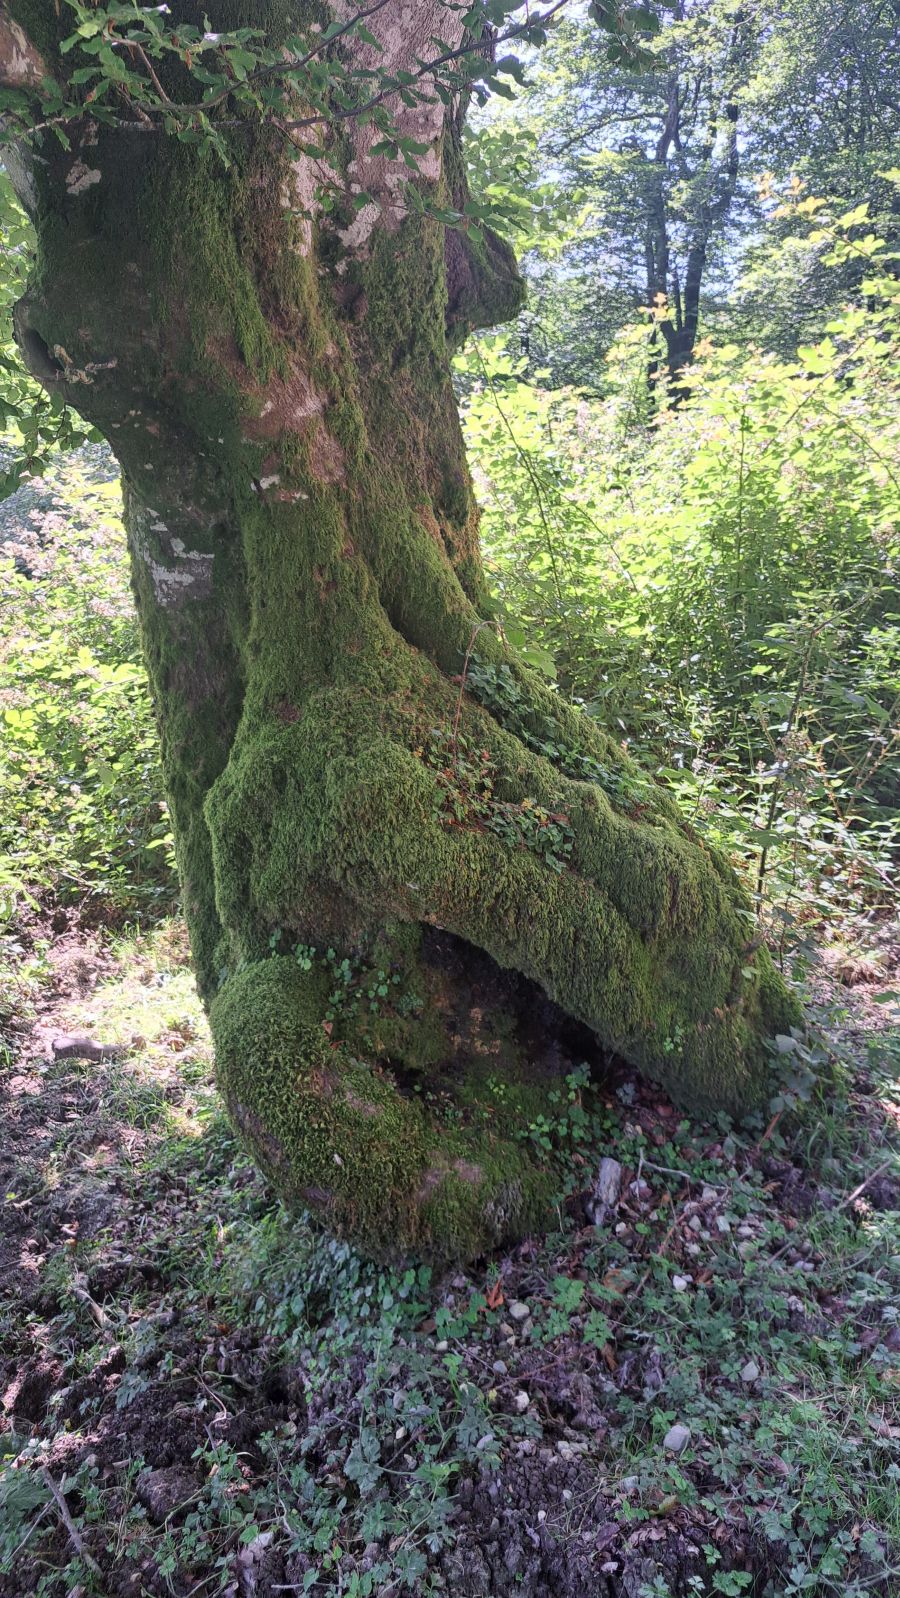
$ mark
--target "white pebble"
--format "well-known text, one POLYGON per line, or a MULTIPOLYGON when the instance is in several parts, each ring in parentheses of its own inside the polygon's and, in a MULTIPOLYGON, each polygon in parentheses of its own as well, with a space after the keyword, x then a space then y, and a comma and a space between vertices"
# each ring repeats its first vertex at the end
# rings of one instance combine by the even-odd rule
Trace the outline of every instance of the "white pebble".
POLYGON ((667 1452, 681 1454, 687 1447, 691 1440, 691 1432, 684 1424, 676 1423, 666 1434, 663 1445, 667 1452))

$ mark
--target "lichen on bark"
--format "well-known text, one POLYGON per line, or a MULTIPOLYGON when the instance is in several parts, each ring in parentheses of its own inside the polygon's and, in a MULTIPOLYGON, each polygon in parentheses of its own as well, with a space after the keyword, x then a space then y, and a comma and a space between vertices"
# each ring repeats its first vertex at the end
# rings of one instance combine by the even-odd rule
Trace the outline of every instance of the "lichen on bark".
MULTIPOLYGON (((426 213, 403 214, 396 198, 362 230, 353 227, 352 175, 367 161, 361 135, 347 140, 347 202, 312 222, 285 201, 310 188, 291 149, 270 130, 236 130, 228 169, 203 149, 92 127, 71 151, 46 152, 33 205, 39 249, 32 285, 17 315, 22 347, 108 436, 123 468, 133 570, 199 984, 210 1009, 221 1090, 237 1129, 280 1191, 370 1248, 469 1257, 552 1218, 555 1178, 520 1135, 586 1048, 614 1050, 662 1081, 682 1104, 742 1111, 766 1098, 770 1036, 798 1018, 795 1003, 750 935, 749 907, 732 874, 607 734, 532 678, 488 625, 474 502, 450 378, 449 349, 471 326, 513 315, 522 293, 509 249, 498 240, 449 233, 426 213), (485 666, 515 681, 521 710, 514 724, 478 699, 462 672, 475 638, 485 666), (86 154, 99 180, 73 194, 70 170, 86 154), (550 759, 540 746, 548 725, 568 758, 550 759), (335 1003, 334 971, 352 973, 335 1003)), ((462 199, 458 117, 442 116, 419 182, 443 204, 462 199)), ((390 3, 372 26, 411 27, 415 9, 390 3)), ((235 0, 209 8, 211 20, 234 26, 249 8, 235 0)), ((283 29, 291 5, 273 0, 255 23, 283 29)), ((31 0, 17 0, 26 31, 31 0)))

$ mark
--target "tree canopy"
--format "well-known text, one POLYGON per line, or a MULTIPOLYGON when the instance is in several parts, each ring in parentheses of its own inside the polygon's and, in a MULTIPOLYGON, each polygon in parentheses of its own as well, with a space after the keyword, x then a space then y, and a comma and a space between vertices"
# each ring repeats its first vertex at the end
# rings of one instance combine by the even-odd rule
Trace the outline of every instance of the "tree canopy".
POLYGON ((525 85, 505 112, 494 110, 482 134, 485 181, 516 194, 542 168, 547 213, 525 262, 532 294, 527 326, 536 369, 545 363, 558 380, 595 382, 606 350, 638 307, 663 306, 658 327, 670 373, 689 359, 701 325, 745 342, 761 334, 787 351, 817 331, 830 308, 850 286, 849 276, 817 271, 818 251, 795 248, 788 268, 777 247, 786 233, 771 197, 793 181, 851 207, 864 203, 889 232, 896 227, 896 192, 879 174, 893 164, 899 132, 897 10, 886 0, 841 7, 783 0, 736 6, 730 0, 697 0, 662 10, 660 27, 633 66, 611 61, 584 13, 565 14, 529 67, 525 85))

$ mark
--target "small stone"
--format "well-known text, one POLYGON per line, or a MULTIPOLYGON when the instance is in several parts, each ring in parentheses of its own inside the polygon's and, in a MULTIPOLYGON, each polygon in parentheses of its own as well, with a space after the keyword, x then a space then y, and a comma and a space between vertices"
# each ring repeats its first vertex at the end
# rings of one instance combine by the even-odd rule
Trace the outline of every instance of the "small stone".
POLYGON ((506 1375, 508 1371, 508 1367, 504 1361, 498 1359, 493 1362, 492 1369, 493 1373, 500 1376, 506 1375))
POLYGON ((557 1452, 560 1458, 566 1461, 572 1460, 573 1454, 573 1449, 569 1442, 563 1440, 557 1443, 557 1452))
POLYGON ((716 1226, 719 1233, 724 1235, 730 1233, 731 1229, 731 1224, 729 1220, 726 1216, 722 1215, 717 1217, 716 1222, 716 1226))
POLYGON ((688 1446, 691 1440, 691 1433, 688 1427, 680 1423, 676 1423, 670 1429, 665 1436, 663 1445, 666 1451, 675 1454, 681 1454, 688 1446))
POLYGON ((571 1489, 563 1489, 562 1494, 561 1495, 564 1503, 569 1504, 572 1502, 573 1496, 571 1489))
POLYGON ((737 1228, 737 1233, 740 1238, 751 1238, 755 1235, 752 1227, 746 1224, 743 1224, 737 1228))
POLYGON ((689 1218, 688 1227, 694 1232, 699 1232, 702 1228, 703 1223, 699 1215, 695 1214, 689 1218))
POLYGON ((617 1160, 605 1156, 601 1161, 592 1192, 586 1206, 588 1217, 595 1226, 602 1226, 612 1216, 618 1206, 622 1177, 622 1166, 617 1160))
POLYGON ((442 1339, 435 1344, 435 1348, 436 1352, 441 1353, 447 1352, 449 1348, 449 1341, 445 1339, 442 1339))
POLYGON ((755 1361, 751 1359, 745 1364, 740 1373, 741 1381, 748 1385, 752 1385, 758 1381, 761 1373, 759 1367, 755 1361))
POLYGON ((529 1395, 523 1391, 519 1391, 514 1398, 514 1404, 518 1413, 523 1413, 529 1408, 530 1402, 529 1395))
POLYGON ((514 1335, 514 1328, 507 1322, 500 1322, 500 1331, 503 1337, 508 1338, 514 1335))
POLYGON ((540 1524, 542 1524, 546 1521, 547 1515, 547 1511, 542 1509, 538 1511, 537 1519, 540 1524))
POLYGON ((690 1285, 690 1279, 681 1275, 674 1275, 672 1279, 672 1287, 675 1292, 680 1293, 686 1292, 690 1285))
POLYGON ((717 1189, 705 1183, 702 1192, 701 1197, 704 1202, 709 1202, 715 1200, 719 1195, 717 1189))
POLYGON ((245 1581, 245 1592, 256 1592, 256 1578, 253 1573, 253 1566, 260 1563, 265 1552, 275 1539, 275 1531, 261 1531, 254 1539, 243 1547, 238 1555, 238 1564, 244 1568, 241 1572, 245 1581))
POLYGON ((622 1491, 629 1492, 636 1490, 639 1484, 639 1477, 636 1475, 631 1475, 622 1479, 620 1483, 620 1487, 622 1491))
POLYGON ((692 1257, 696 1258, 703 1252, 700 1244, 694 1242, 690 1242, 685 1245, 686 1252, 692 1257))
POLYGON ((526 1304, 520 1301, 513 1301, 509 1306, 509 1313, 510 1317, 514 1322, 519 1323, 523 1322, 530 1317, 531 1313, 530 1307, 526 1304))

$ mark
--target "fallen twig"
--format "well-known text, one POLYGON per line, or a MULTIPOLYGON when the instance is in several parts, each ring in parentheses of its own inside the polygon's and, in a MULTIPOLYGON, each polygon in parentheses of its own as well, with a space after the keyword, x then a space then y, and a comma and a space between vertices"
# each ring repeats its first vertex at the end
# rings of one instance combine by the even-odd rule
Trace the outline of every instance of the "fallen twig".
POLYGON ((72 1296, 88 1308, 100 1329, 106 1331, 110 1329, 112 1322, 102 1306, 97 1303, 77 1278, 71 1285, 72 1296))
POLYGON ((783 1114, 783 1110, 778 1110, 772 1117, 761 1137, 757 1145, 757 1152, 762 1149, 769 1140, 774 1134, 779 1124, 783 1114))
POLYGON ((114 1044, 102 1044, 85 1037, 76 1037, 63 1035, 52 1040, 51 1046, 54 1059, 79 1058, 99 1062, 114 1060, 122 1057, 126 1051, 123 1046, 114 1044))
MULTIPOLYGON (((838 1213, 848 1207, 858 1198, 862 1195, 866 1188, 892 1165, 894 1159, 888 1159, 873 1171, 844 1199, 835 1208, 834 1213, 838 1213)), ((770 1263, 782 1258, 791 1248, 797 1246, 794 1237, 789 1237, 780 1247, 769 1256, 770 1263)))
POLYGON ((60 1516, 71 1542, 77 1553, 91 1572, 98 1578, 102 1575, 100 1567, 88 1551, 80 1534, 72 1519, 62 1491, 46 1467, 41 1467, 40 1474, 55 1500, 60 1516))
POLYGON ((678 1176, 693 1185, 703 1185, 724 1192, 728 1192, 728 1184, 724 1183, 715 1184, 684 1169, 669 1167, 649 1161, 641 1153, 637 1172, 636 1180, 640 1179, 643 1170, 650 1170, 658 1173, 678 1176))
MULTIPOLYGON (((689 1189, 684 1189, 677 1197, 676 1201, 672 1203, 674 1217, 658 1248, 654 1251, 653 1258, 659 1259, 665 1256, 668 1245, 683 1219, 680 1208, 683 1202, 689 1195, 689 1189)), ((634 1290, 635 1296, 641 1292, 649 1279, 653 1265, 648 1265, 634 1290)))
POLYGON ((861 1183, 836 1207, 838 1211, 843 1210, 860 1197, 868 1186, 879 1176, 889 1169, 893 1162, 893 1157, 885 1161, 861 1183))
POLYGON ((51 1507, 49 1501, 37 1513, 22 1540, 7 1558, 9 1568, 13 1568, 13 1562, 16 1558, 26 1547, 32 1536, 51 1507))

